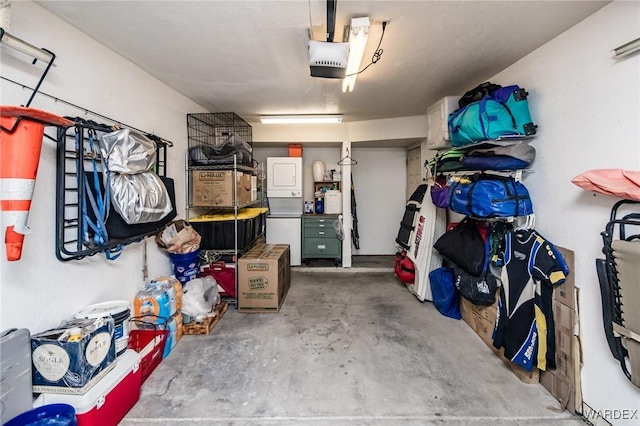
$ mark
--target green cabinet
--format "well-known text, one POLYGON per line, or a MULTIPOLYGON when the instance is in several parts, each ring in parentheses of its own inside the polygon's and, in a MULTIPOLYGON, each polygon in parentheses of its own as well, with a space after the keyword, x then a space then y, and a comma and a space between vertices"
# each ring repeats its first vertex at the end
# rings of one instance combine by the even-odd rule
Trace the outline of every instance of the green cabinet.
POLYGON ((333 223, 337 220, 338 215, 303 215, 302 222, 302 259, 306 264, 312 259, 333 259, 336 266, 341 262, 342 252, 342 242, 336 237, 336 233, 333 227, 333 223))

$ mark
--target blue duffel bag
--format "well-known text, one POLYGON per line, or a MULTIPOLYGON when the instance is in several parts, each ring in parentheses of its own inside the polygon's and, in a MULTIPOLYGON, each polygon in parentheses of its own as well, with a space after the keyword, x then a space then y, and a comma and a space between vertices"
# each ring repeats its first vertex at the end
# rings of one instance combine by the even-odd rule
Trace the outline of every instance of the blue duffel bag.
POLYGON ((533 213, 532 203, 527 188, 521 183, 512 178, 494 175, 477 174, 470 177, 470 181, 455 182, 450 185, 449 194, 450 194, 449 207, 454 212, 477 218, 491 218, 525 216, 533 213))
POLYGON ((496 139, 502 136, 526 136, 535 134, 537 126, 532 122, 527 99, 528 92, 516 85, 499 88, 479 101, 470 104, 451 113, 448 118, 448 124, 452 146, 459 147, 483 141, 496 139))

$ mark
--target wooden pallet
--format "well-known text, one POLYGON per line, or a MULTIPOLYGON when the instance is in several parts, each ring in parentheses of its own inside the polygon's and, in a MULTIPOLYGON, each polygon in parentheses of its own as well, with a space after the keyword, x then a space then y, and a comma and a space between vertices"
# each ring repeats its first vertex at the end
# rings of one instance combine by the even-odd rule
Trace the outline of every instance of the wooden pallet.
POLYGON ((182 327, 184 335, 208 335, 211 331, 217 324, 228 309, 228 301, 224 301, 215 306, 214 311, 217 315, 214 317, 207 317, 202 323, 198 323, 194 321, 188 324, 184 324, 182 327))

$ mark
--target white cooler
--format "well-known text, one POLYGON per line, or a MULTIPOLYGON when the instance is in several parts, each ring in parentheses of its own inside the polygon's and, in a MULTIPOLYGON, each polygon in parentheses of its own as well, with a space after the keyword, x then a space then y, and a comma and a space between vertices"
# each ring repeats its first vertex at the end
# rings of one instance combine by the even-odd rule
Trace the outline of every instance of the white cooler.
POLYGON ((341 191, 335 190, 327 190, 324 195, 324 214, 338 214, 342 213, 342 195, 341 191))

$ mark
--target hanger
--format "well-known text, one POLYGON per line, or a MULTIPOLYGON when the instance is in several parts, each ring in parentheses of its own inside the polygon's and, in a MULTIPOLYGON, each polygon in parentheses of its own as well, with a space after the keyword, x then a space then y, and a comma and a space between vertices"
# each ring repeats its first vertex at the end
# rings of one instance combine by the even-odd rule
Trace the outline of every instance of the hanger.
POLYGON ((343 157, 338 163, 338 165, 354 165, 358 164, 356 160, 351 157, 349 152, 349 148, 346 148, 346 156, 343 157), (345 162, 345 160, 350 160, 347 162, 345 162))
POLYGON ((514 230, 534 230, 536 221, 535 214, 531 214, 523 217, 519 217, 515 219, 517 219, 519 223, 515 226, 514 225, 514 230))

